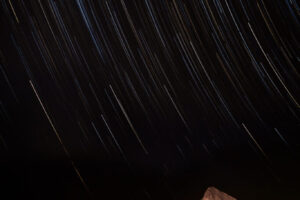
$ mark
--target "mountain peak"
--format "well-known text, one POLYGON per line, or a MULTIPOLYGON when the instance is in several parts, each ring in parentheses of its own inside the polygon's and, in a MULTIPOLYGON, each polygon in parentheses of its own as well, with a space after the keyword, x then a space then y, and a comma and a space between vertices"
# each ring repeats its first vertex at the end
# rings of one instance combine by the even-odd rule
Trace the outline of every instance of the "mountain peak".
POLYGON ((237 200, 237 199, 219 190, 214 187, 208 187, 204 194, 203 198, 201 199, 204 200, 237 200))

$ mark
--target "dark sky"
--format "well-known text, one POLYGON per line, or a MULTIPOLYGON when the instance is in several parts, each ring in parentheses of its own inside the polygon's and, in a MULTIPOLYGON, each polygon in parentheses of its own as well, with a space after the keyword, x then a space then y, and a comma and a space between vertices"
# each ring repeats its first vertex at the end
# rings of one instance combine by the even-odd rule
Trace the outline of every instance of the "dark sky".
POLYGON ((297 1, 269 0, 116 0, 97 1, 87 0, 2 0, 0 6, 1 23, 0 64, 0 143, 1 187, 10 198, 47 199, 162 199, 179 200, 200 199, 207 186, 214 186, 239 199, 298 199, 299 173, 299 118, 300 98, 299 83, 300 11, 297 1))

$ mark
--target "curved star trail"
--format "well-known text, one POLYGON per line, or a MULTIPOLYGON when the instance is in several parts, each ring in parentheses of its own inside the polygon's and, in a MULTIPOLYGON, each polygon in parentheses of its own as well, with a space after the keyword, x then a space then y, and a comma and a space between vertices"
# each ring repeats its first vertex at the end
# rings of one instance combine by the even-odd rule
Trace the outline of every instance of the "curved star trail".
POLYGON ((4 154, 3 163, 11 163, 21 169, 33 170, 32 181, 24 190, 29 196, 37 192, 36 199, 45 198, 51 190, 42 189, 38 182, 44 182, 49 189, 56 184, 46 181, 55 179, 43 174, 51 172, 59 181, 65 172, 40 163, 60 163, 70 178, 53 190, 56 199, 118 198, 133 199, 197 199, 209 184, 227 188, 229 194, 242 199, 258 199, 262 197, 282 198, 286 190, 294 199, 296 179, 299 175, 299 141, 298 137, 299 125, 300 94, 299 87, 300 8, 296 0, 146 0, 107 0, 103 1, 81 0, 14 0, 2 0, 1 5, 1 17, 0 78, 1 82, 0 113, 3 124, 0 136, 0 144, 4 154), (78 190, 73 196, 64 190, 70 182, 75 185, 72 190, 78 190), (282 193, 275 193, 281 187, 282 193), (248 181, 248 185, 238 186, 248 181), (39 180, 40 175, 46 179, 39 180))

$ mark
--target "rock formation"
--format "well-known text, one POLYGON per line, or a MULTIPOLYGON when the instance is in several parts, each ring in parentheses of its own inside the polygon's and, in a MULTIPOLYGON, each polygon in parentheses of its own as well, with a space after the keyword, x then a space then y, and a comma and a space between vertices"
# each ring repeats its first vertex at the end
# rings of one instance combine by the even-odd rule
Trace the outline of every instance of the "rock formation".
POLYGON ((214 187, 209 187, 204 194, 204 195, 202 199, 203 200, 237 200, 237 199, 219 190, 214 187))

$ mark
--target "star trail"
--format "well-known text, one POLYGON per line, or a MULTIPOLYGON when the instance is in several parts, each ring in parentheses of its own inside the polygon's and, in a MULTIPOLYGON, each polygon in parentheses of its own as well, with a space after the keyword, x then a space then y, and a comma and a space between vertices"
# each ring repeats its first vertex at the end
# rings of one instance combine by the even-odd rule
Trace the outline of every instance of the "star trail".
POLYGON ((300 9, 296 0, 86 0, 1 0, 0 89, 0 114, 1 120, 0 145, 2 172, 7 177, 1 181, 13 199, 14 190, 31 199, 200 199, 207 186, 215 186, 240 199, 294 199, 299 197, 297 186, 300 175, 299 121, 300 97, 299 85, 300 9))

